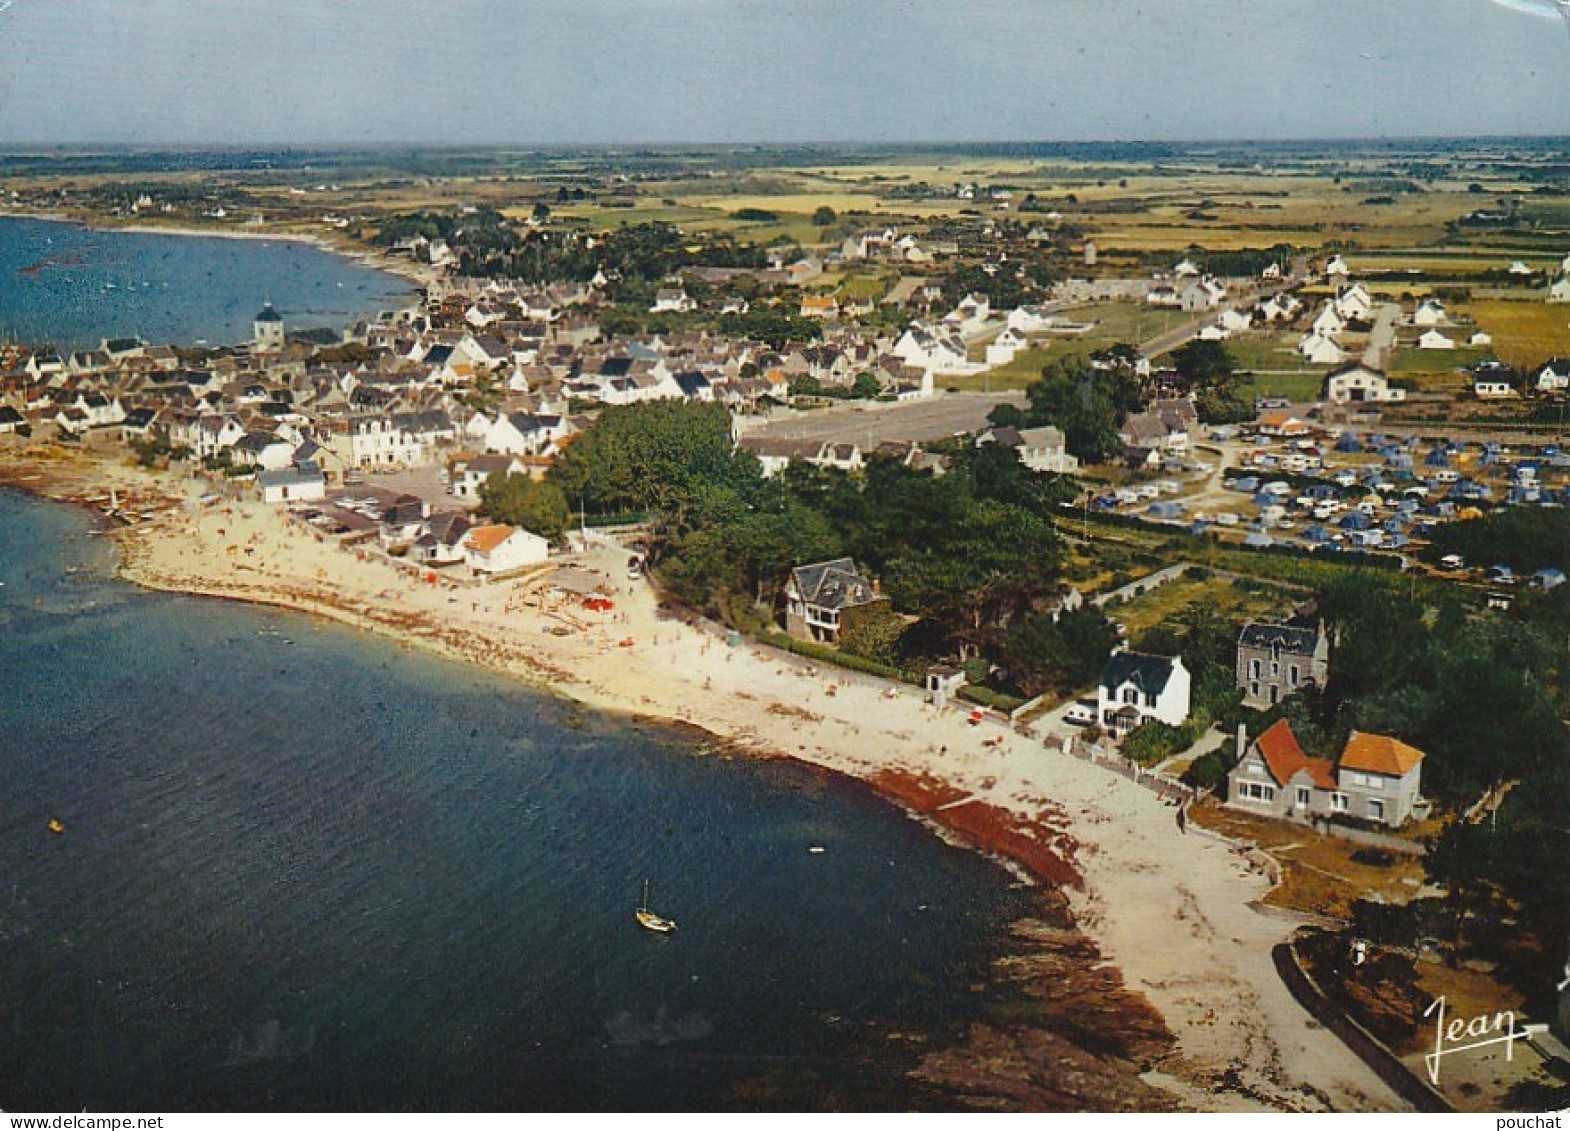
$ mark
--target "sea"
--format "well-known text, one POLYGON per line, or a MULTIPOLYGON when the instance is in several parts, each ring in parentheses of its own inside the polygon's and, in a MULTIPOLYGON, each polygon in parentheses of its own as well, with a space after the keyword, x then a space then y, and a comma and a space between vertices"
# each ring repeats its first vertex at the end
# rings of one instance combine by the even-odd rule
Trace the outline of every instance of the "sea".
POLYGON ((104 338, 137 337, 151 344, 223 346, 251 340, 254 315, 269 301, 280 312, 289 331, 323 327, 341 331, 358 319, 410 303, 416 292, 406 281, 297 240, 237 239, 95 229, 65 222, 0 216, 0 339, 34 345, 49 343, 62 350, 98 347, 104 338))
POLYGON ((0 489, 0 1107, 7 1111, 897 1109, 943 1102, 907 1082, 918 1056, 955 1039, 984 1008, 976 983, 1030 896, 994 864, 947 844, 860 784, 795 764, 734 757, 693 734, 586 711, 521 683, 302 614, 142 590, 114 578, 115 550, 82 511, 0 489), (670 936, 640 930, 633 916, 648 880, 650 907, 680 924, 670 936))

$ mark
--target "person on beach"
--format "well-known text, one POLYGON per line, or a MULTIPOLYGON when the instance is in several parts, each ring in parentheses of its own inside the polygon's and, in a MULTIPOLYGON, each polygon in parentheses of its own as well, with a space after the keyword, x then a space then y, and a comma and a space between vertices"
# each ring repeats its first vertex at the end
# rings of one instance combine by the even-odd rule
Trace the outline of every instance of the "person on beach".
POLYGON ((1186 804, 1180 802, 1177 809, 1176 818, 1177 826, 1181 834, 1186 835, 1186 804))

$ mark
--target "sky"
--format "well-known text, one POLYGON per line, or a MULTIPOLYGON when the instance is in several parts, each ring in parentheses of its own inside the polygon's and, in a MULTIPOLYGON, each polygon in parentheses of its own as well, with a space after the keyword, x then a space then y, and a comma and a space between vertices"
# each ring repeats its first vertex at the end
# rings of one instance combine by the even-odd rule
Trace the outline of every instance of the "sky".
POLYGON ((0 145, 123 143, 176 145, 483 144, 511 145, 1397 137, 1493 134, 1570 135, 1570 33, 1545 17, 1549 0, 459 0, 10 0, 0 0, 0 145))

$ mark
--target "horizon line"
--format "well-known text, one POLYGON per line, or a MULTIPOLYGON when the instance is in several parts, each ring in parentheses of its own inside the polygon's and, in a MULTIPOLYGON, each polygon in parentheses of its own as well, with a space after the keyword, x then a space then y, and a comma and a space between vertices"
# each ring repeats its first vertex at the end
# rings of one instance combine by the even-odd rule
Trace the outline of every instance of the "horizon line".
POLYGON ((636 149, 662 151, 692 150, 815 149, 902 149, 1019 146, 1174 146, 1376 144, 1403 144, 1520 141, 1570 141, 1570 133, 1485 133, 1201 137, 1007 138, 847 140, 689 141, 500 141, 452 142, 421 140, 339 141, 131 141, 127 140, 43 141, 0 141, 0 153, 28 152, 47 157, 49 151, 129 150, 175 152, 243 152, 419 150, 424 151, 540 151, 636 149))

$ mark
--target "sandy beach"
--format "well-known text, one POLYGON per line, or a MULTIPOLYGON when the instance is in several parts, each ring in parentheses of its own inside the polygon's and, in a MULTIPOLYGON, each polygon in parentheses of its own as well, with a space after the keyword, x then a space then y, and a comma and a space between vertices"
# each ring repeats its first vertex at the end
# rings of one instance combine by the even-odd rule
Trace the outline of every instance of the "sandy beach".
POLYGON ((626 549, 600 539, 566 563, 596 572, 615 607, 593 614, 573 600, 554 603, 527 578, 478 586, 426 580, 375 555, 338 548, 258 502, 202 502, 204 484, 76 456, 46 458, 36 449, 28 459, 0 455, 0 480, 36 493, 93 505, 113 487, 136 523, 119 531, 124 578, 150 588, 231 598, 299 609, 512 674, 591 707, 691 724, 754 756, 791 757, 867 781, 952 837, 1005 852, 1015 868, 1067 893, 1075 920, 1130 991, 1148 999, 1175 1035, 1175 1053, 1146 1081, 1171 1092, 1179 1102, 1214 1110, 1397 1110, 1404 1106, 1374 1074, 1295 1003, 1272 968, 1270 948, 1293 932, 1291 918, 1251 907, 1270 887, 1240 847, 1176 822, 1173 808, 1139 784, 990 721, 972 725, 963 709, 935 710, 917 692, 725 639, 670 617, 647 583, 626 578, 626 549))

